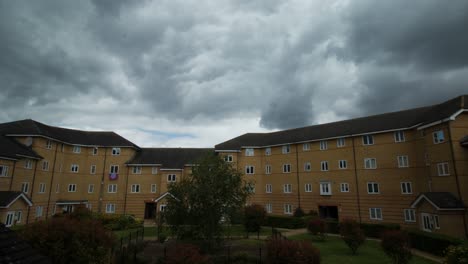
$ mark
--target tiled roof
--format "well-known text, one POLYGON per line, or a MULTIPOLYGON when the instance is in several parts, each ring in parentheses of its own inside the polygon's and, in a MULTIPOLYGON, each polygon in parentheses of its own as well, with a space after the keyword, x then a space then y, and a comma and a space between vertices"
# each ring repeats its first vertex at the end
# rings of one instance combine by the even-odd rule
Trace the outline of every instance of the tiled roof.
POLYGON ((162 168, 175 169, 181 169, 187 164, 195 164, 200 158, 209 153, 213 153, 214 149, 208 148, 142 148, 135 156, 132 160, 126 164, 141 165, 148 165, 161 164, 162 168))
POLYGON ((468 109, 468 96, 460 96, 443 103, 431 106, 424 107, 388 113, 353 119, 299 128, 291 129, 268 133, 248 133, 219 144, 215 146, 215 150, 238 150, 242 147, 257 147, 278 145, 292 143, 355 135, 392 130, 403 129, 428 124, 448 118, 459 110, 464 109, 468 109))
POLYGON ((18 238, 16 234, 8 228, 5 227, 5 225, 0 223, 0 263, 18 264, 20 263, 29 264, 39 264, 52 263, 49 259, 41 255, 34 249, 30 245, 18 238))
POLYGON ((86 131, 63 128, 46 125, 30 119, 29 119, 0 124, 0 135, 32 135, 48 137, 66 143, 79 145, 98 146, 107 146, 130 147, 138 148, 138 146, 119 135, 114 132, 108 131, 86 131))
POLYGON ((20 197, 22 197, 25 199, 27 203, 32 204, 31 200, 22 192, 16 191, 0 191, 0 208, 2 207, 6 207, 9 205, 14 201, 20 197))
POLYGON ((413 208, 417 206, 417 205, 421 200, 425 199, 435 206, 437 210, 438 209, 444 210, 451 209, 465 209, 465 206, 461 200, 460 200, 451 193, 449 192, 424 192, 419 195, 412 204, 413 208))
POLYGON ((14 139, 10 138, 0 135, 0 157, 8 158, 13 159, 19 159, 25 157, 23 156, 34 158, 42 158, 37 153, 30 148, 23 145, 18 142, 14 139))

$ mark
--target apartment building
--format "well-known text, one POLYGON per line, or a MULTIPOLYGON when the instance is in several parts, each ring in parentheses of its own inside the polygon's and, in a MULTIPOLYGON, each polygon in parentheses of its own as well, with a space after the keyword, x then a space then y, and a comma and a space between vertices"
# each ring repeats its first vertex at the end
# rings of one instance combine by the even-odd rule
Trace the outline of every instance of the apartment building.
POLYGON ((317 211, 321 217, 339 219, 350 218, 367 223, 397 223, 406 228, 419 228, 425 231, 463 237, 467 236, 467 216, 466 207, 468 196, 468 96, 461 96, 437 105, 300 128, 268 133, 248 133, 216 145, 214 150, 244 173, 246 178, 255 182, 251 202, 263 205, 268 213, 275 214, 292 215, 299 206, 305 211, 317 211))
POLYGON ((461 96, 436 105, 331 123, 268 133, 248 133, 219 144, 213 149, 164 148, 142 148, 113 132, 101 132, 83 131, 50 126, 31 120, 23 120, 0 124, 0 221, 9 226, 48 218, 56 213, 73 210, 77 207, 86 207, 93 211, 112 214, 131 214, 141 218, 154 218, 156 210, 164 210, 168 185, 191 174, 191 168, 198 158, 214 151, 243 173, 246 180, 253 181, 251 202, 263 205, 269 214, 290 215, 299 207, 306 211, 317 211, 321 217, 338 219, 351 218, 368 223, 397 223, 406 228, 418 228, 426 231, 460 237, 467 236, 468 162, 468 96, 461 96))
POLYGON ((207 152, 213 153, 213 149, 155 148, 141 148, 114 132, 90 132, 49 126, 32 120, 21 120, 0 125, 0 220, 8 226, 47 218, 57 213, 73 211, 77 207, 85 207, 98 212, 116 214, 131 214, 141 218, 153 218, 159 201, 159 209, 163 209, 163 203, 168 184, 190 174, 192 164, 207 152))

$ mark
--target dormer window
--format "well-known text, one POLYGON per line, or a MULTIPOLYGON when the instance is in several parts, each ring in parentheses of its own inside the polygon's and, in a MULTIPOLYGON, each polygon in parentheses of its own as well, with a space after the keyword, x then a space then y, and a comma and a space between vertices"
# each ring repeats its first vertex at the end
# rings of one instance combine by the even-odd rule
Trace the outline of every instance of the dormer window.
POLYGON ((112 148, 112 155, 120 155, 121 151, 121 149, 119 148, 112 148))

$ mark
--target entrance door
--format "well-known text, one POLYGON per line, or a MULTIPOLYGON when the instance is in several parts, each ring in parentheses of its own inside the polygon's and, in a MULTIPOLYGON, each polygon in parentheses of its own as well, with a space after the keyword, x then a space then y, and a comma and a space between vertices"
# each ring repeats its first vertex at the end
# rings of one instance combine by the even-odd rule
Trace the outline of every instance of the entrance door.
POLYGON ((155 217, 156 212, 156 208, 155 203, 145 203, 145 214, 144 218, 147 219, 154 219, 155 217))
POLYGON ((329 219, 333 219, 338 220, 338 207, 336 206, 319 206, 319 214, 320 218, 329 219))

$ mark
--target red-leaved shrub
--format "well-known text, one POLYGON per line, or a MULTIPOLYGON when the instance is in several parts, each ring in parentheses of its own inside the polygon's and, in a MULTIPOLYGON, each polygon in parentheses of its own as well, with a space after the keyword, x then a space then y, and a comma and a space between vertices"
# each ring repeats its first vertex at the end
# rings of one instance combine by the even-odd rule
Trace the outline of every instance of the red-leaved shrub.
POLYGON ((339 228, 341 237, 351 250, 353 255, 355 255, 357 251, 357 250, 365 241, 365 237, 363 232, 360 227, 359 223, 358 223, 354 220, 348 219, 344 219, 341 223, 340 221, 339 228))
POLYGON ((327 226, 326 222, 320 219, 313 219, 315 220, 310 220, 307 226, 309 233, 316 237, 320 240, 325 240, 326 238, 327 226))
POLYGON ((394 264, 404 264, 409 263, 412 256, 411 252, 411 248, 410 248, 408 235, 404 232, 397 230, 390 231, 385 231, 382 236, 381 245, 384 251, 392 260, 394 264))
POLYGON ((200 264, 211 263, 211 259, 207 256, 200 253, 200 248, 195 245, 183 243, 180 243, 168 248, 166 257, 163 263, 168 264, 200 264))
POLYGON ((299 263, 320 264, 320 251, 308 242, 304 241, 295 241, 280 239, 271 239, 266 243, 267 251, 267 263, 277 264, 290 263, 299 263))

